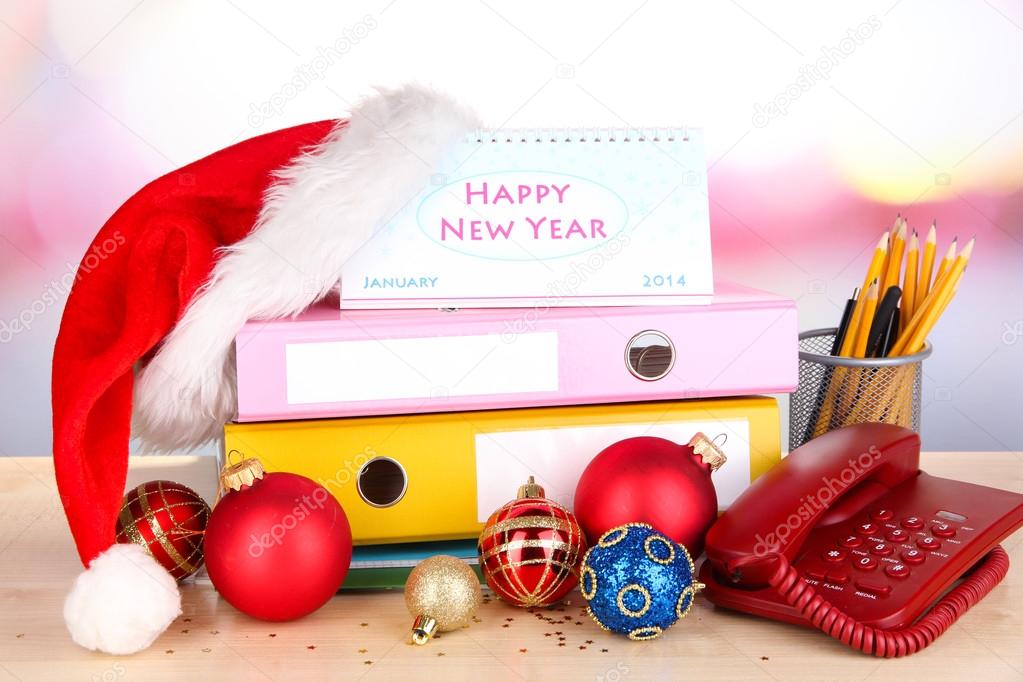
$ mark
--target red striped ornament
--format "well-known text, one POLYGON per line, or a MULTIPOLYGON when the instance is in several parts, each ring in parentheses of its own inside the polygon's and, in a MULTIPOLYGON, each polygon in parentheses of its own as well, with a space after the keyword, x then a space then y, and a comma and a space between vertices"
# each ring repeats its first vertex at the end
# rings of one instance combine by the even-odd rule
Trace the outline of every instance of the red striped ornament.
POLYGON ((178 581, 193 574, 202 566, 204 558, 203 543, 204 533, 211 510, 201 496, 186 486, 165 479, 144 483, 128 491, 125 495, 116 525, 116 541, 120 543, 134 543, 143 547, 178 581))
POLYGON ((573 513, 545 497, 543 489, 530 477, 527 484, 519 488, 518 498, 504 505, 490 516, 477 542, 481 569, 488 586, 502 599, 520 607, 546 606, 558 602, 578 584, 578 567, 587 548, 585 536, 573 513))

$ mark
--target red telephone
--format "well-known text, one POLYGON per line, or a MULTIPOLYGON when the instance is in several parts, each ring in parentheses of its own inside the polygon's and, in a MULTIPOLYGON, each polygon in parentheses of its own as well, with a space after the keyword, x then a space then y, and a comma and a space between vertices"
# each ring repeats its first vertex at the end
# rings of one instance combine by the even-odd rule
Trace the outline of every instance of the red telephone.
POLYGON ((699 578, 707 586, 704 595, 714 604, 768 618, 814 627, 863 652, 885 657, 909 655, 927 646, 1001 581, 1008 571, 1008 556, 998 543, 1023 524, 1023 494, 933 477, 919 470, 920 436, 907 429, 889 424, 871 423, 850 426, 818 437, 796 450, 750 486, 717 521, 706 536, 706 557, 699 578), (920 616, 935 599, 937 604, 920 616))

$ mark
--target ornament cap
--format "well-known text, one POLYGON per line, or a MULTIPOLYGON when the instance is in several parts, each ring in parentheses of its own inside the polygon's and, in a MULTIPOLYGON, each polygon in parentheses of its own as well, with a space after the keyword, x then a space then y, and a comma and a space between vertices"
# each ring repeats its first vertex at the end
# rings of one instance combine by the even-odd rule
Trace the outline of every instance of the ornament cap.
POLYGON ((238 491, 244 486, 251 486, 255 481, 263 478, 265 470, 260 461, 255 458, 246 458, 237 451, 233 450, 227 457, 228 462, 220 473, 220 481, 221 491, 225 492, 229 490, 238 491), (237 454, 243 458, 236 463, 231 463, 231 454, 237 454))
POLYGON ((519 487, 517 497, 520 499, 530 499, 545 498, 545 493, 543 487, 536 483, 534 476, 529 476, 527 482, 523 485, 519 487))
POLYGON ((412 628, 411 638, 413 643, 417 645, 425 645, 434 635, 438 628, 438 623, 434 618, 424 615, 418 615, 415 619, 412 628))
POLYGON ((697 432, 690 440, 688 444, 693 450, 695 454, 699 455, 704 463, 708 464, 712 472, 717 470, 726 463, 727 457, 715 441, 709 438, 702 432, 697 432))

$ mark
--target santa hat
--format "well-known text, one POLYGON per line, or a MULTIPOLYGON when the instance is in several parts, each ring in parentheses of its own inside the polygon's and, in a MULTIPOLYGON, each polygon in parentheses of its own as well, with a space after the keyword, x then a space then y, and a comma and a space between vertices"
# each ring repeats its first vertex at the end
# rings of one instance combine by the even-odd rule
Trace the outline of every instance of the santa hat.
POLYGON ((413 196, 425 186, 447 147, 477 126, 473 115, 448 98, 413 85, 369 97, 353 109, 347 120, 312 123, 266 134, 234 145, 155 180, 129 199, 105 224, 85 254, 65 309, 54 351, 52 382, 54 457, 58 489, 85 572, 79 576, 65 604, 65 619, 76 643, 111 653, 131 653, 147 647, 180 613, 180 596, 174 579, 139 546, 115 544, 115 524, 125 487, 131 424, 143 442, 161 451, 193 446, 215 438, 236 410, 233 358, 233 337, 247 320, 295 315, 334 288, 345 261, 413 196))

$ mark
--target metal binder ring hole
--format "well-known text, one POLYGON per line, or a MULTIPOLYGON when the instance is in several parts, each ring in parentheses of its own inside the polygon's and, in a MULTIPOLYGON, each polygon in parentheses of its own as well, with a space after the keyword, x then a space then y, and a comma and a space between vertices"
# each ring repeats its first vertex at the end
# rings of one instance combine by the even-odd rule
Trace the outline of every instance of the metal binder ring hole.
POLYGON ((399 462, 389 457, 380 456, 372 459, 361 467, 357 476, 357 489, 360 496, 366 503, 373 507, 382 508, 393 506, 401 500, 407 491, 408 483, 406 472, 399 462))
POLYGON ((644 381, 654 381, 662 378, 670 372, 674 364, 676 354, 674 346, 667 336, 660 332, 653 330, 645 330, 633 336, 626 346, 625 359, 626 365, 631 374, 644 381))

